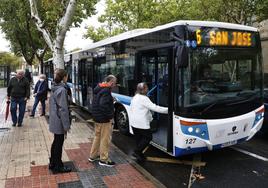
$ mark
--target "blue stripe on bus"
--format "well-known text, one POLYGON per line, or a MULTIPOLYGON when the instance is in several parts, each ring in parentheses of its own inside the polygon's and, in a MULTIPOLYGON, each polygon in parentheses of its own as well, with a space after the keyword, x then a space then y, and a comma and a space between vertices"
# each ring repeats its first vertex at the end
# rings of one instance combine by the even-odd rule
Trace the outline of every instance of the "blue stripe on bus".
MULTIPOLYGON (((205 151, 209 151, 207 147, 190 148, 189 149, 185 148, 180 148, 175 146, 175 152, 174 156, 176 157, 180 156, 185 155, 196 153, 205 152, 205 151)), ((217 144, 219 145, 214 145, 213 148, 213 150, 220 149, 222 148, 222 144, 217 144)), ((244 137, 244 138, 237 140, 237 144, 238 143, 244 142, 247 138, 248 137, 244 137)))
POLYGON ((128 96, 115 93, 112 93, 112 96, 116 98, 117 101, 126 105, 130 105, 130 103, 132 99, 133 98, 128 96))

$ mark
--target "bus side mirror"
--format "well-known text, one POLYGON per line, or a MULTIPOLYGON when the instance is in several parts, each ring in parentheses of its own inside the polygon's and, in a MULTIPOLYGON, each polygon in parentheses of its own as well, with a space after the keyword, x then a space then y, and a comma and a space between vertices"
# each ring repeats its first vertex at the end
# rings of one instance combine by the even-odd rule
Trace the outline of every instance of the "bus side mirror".
POLYGON ((184 68, 188 66, 189 62, 188 53, 189 51, 187 47, 183 45, 184 46, 178 46, 176 51, 176 55, 178 68, 184 68))

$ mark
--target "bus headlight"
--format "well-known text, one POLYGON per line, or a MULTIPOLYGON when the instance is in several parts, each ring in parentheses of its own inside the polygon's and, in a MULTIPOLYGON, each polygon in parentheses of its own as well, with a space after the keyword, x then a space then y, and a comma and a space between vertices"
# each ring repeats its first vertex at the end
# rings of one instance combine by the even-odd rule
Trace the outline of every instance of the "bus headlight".
POLYGON ((189 127, 188 130, 188 132, 191 132, 189 133, 193 132, 193 128, 191 127, 189 127))
POLYGON ((209 133, 207 123, 204 121, 190 121, 180 120, 180 124, 182 133, 188 135, 198 137, 207 140, 209 140, 209 133))
POLYGON ((200 128, 196 128, 195 131, 198 135, 201 131, 201 129, 200 128))

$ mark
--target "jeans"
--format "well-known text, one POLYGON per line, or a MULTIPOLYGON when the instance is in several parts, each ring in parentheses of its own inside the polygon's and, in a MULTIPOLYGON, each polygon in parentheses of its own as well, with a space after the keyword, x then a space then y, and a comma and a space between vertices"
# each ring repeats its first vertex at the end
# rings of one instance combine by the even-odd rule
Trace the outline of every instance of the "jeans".
POLYGON ((35 113, 35 112, 39 102, 41 102, 42 108, 42 114, 45 114, 45 100, 41 100, 36 97, 35 98, 35 99, 32 111, 31 115, 33 115, 34 117, 35 113))
POLYGON ((147 147, 152 139, 152 133, 150 129, 140 129, 133 127, 132 127, 134 134, 136 142, 136 147, 134 151, 138 154, 142 154, 143 150, 147 147))
POLYGON ((11 106, 10 108, 12 119, 13 124, 17 124, 17 122, 20 126, 22 124, 25 112, 26 104, 26 100, 25 102, 24 97, 19 97, 17 98, 11 98, 11 106), (17 105, 19 105, 19 115, 17 119, 17 116, 17 105))
POLYGON ((105 162, 108 160, 109 150, 112 134, 113 126, 111 121, 107 123, 95 123, 95 134, 93 142, 90 153, 90 158, 94 158, 93 159, 99 156, 100 154, 100 160, 105 162))
POLYGON ((54 138, 53 142, 51 146, 51 153, 50 164, 55 167, 58 168, 63 167, 63 163, 61 157, 62 159, 62 151, 64 140, 64 134, 54 134, 54 138))

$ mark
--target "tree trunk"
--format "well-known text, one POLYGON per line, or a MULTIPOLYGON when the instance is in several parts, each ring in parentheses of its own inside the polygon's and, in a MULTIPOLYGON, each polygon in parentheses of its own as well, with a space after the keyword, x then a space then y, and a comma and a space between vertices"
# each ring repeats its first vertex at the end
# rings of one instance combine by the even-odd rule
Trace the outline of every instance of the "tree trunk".
POLYGON ((56 31, 56 37, 54 40, 51 36, 51 35, 45 27, 44 22, 40 19, 37 8, 36 1, 38 0, 29 0, 30 4, 31 11, 31 15, 34 20, 37 27, 40 32, 42 32, 44 38, 48 46, 51 50, 53 53, 53 63, 55 68, 65 69, 64 68, 64 48, 63 46, 66 34, 66 33, 71 25, 73 16, 74 16, 77 0, 69 0, 67 5, 66 10, 63 14, 63 17, 59 20, 56 31))
POLYGON ((61 49, 56 47, 56 45, 55 45, 53 53, 53 60, 54 68, 64 69, 64 50, 62 47, 61 49))
POLYGON ((43 59, 41 60, 40 61, 40 73, 43 74, 44 74, 44 70, 43 65, 44 67, 44 63, 43 59))

